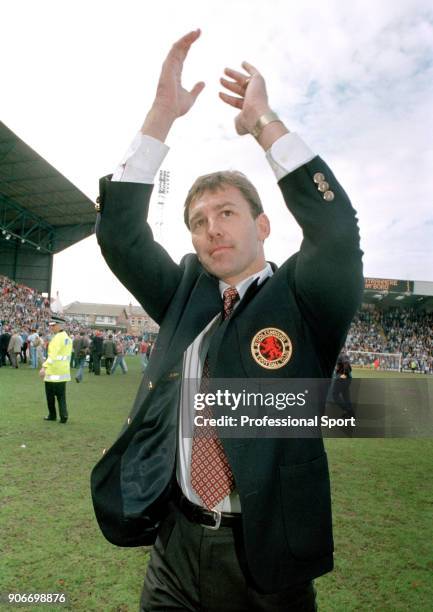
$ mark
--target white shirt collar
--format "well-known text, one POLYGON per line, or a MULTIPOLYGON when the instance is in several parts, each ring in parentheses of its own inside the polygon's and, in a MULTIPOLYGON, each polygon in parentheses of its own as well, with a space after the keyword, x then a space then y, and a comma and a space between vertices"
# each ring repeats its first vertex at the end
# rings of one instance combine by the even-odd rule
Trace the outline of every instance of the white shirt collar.
MULTIPOLYGON (((242 299, 250 285, 258 278, 258 285, 260 285, 264 280, 273 275, 273 271, 270 263, 267 263, 265 267, 261 271, 257 272, 241 281, 235 286, 239 294, 240 300, 242 299)), ((219 284, 219 289, 222 297, 225 290, 231 286, 220 279, 219 284)))

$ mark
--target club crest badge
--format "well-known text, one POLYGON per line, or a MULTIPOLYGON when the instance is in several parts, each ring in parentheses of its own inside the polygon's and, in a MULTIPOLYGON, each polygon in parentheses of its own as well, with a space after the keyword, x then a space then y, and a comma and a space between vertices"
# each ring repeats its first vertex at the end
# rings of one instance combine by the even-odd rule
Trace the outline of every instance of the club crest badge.
POLYGON ((270 327, 263 329, 256 333, 251 342, 251 354, 255 361, 262 367, 268 369, 278 369, 286 365, 292 356, 292 344, 290 339, 287 334, 279 329, 270 327))

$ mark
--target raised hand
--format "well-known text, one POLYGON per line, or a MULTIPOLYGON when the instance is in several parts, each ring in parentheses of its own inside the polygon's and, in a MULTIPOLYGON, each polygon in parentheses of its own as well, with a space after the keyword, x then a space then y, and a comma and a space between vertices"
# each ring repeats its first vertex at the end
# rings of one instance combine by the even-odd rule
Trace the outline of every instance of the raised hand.
POLYGON ((174 120, 188 112, 205 86, 204 82, 197 82, 189 92, 182 85, 181 80, 183 65, 192 44, 199 38, 201 31, 198 29, 187 34, 178 40, 171 48, 163 64, 154 101, 141 130, 145 134, 164 140, 174 120))
POLYGON ((263 77, 256 68, 247 62, 243 62, 242 66, 247 74, 228 68, 225 68, 224 73, 233 80, 229 80, 223 77, 219 80, 225 88, 237 96, 230 95, 224 92, 220 92, 219 97, 226 103, 242 111, 235 117, 235 127, 238 134, 243 135, 251 132, 260 116, 270 111, 265 82, 263 77))
POLYGON ((183 65, 192 44, 199 38, 201 32, 199 29, 189 33, 181 38, 173 45, 164 62, 159 80, 154 104, 173 114, 174 118, 178 118, 188 112, 205 86, 204 82, 199 82, 195 84, 191 91, 186 90, 182 85, 181 80, 183 65))

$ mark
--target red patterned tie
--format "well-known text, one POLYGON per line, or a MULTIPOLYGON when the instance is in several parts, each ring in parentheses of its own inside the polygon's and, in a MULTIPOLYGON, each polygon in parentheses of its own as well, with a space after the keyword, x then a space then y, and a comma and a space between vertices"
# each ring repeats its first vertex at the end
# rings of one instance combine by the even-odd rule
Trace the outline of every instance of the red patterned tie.
MULTIPOLYGON (((191 481, 192 487, 207 508, 212 509, 234 489, 234 478, 222 444, 218 436, 216 428, 209 426, 200 428, 200 436, 195 430, 193 438, 191 460, 191 481)), ((227 319, 231 314, 235 304, 240 299, 236 288, 230 287, 223 292, 223 319, 227 319)), ((209 380, 209 363, 208 356, 206 356, 201 379, 200 392, 207 393, 209 380)), ((210 407, 206 406, 202 413, 205 418, 214 416, 210 407)))

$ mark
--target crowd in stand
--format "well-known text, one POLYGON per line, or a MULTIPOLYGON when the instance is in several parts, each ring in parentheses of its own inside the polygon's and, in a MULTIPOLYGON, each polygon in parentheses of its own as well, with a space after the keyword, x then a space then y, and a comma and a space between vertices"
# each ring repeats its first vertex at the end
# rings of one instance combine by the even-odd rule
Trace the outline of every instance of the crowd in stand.
POLYGON ((374 308, 365 308, 359 311, 353 321, 346 341, 345 350, 351 351, 352 362, 356 365, 367 365, 377 363, 381 364, 381 356, 372 356, 369 360, 364 353, 382 353, 401 354, 401 369, 416 372, 433 373, 433 314, 411 308, 400 308, 396 307, 385 311, 374 308))
MULTIPOLYGON (((345 351, 351 351, 351 358, 354 365, 382 366, 381 357, 372 356, 368 357, 366 353, 384 353, 401 354, 400 369, 433 374, 433 314, 411 308, 394 308, 384 311, 372 306, 366 306, 359 310, 353 321, 346 340, 345 351)), ((22 363, 29 361, 31 367, 38 367, 45 358, 47 346, 50 339, 48 322, 50 317, 50 309, 49 300, 33 289, 18 284, 6 277, 0 275, 0 366, 9 363, 15 367, 22 363)), ((145 368, 152 344, 143 338, 126 334, 117 333, 113 335, 112 339, 122 355, 140 355, 142 368, 145 368)), ((79 321, 71 320, 64 328, 73 339, 78 339, 83 335, 90 340, 85 362, 90 360, 92 368, 92 354, 95 346, 109 340, 112 331, 102 332, 83 327, 79 321)), ((116 353, 113 357, 113 366, 122 365, 121 360, 115 361, 116 353)), ((72 365, 75 365, 73 356, 72 365)))
POLYGON ((352 322, 346 341, 346 349, 354 351, 387 352, 386 339, 380 330, 380 312, 376 310, 359 310, 352 322))
POLYGON ((33 326, 41 326, 45 329, 47 327, 50 315, 50 305, 49 300, 36 291, 23 285, 17 283, 4 276, 0 275, 0 291, 1 319, 9 322, 13 327, 23 328, 33 326))

